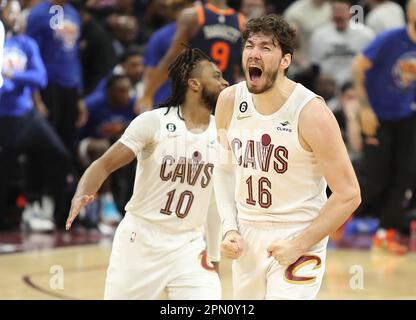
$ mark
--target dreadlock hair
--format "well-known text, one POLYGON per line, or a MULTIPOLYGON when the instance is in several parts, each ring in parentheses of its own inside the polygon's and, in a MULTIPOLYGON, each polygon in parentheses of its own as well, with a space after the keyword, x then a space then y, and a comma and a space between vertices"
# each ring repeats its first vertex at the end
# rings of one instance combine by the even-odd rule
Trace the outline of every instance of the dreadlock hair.
POLYGON ((212 59, 202 51, 197 48, 193 48, 186 46, 187 47, 182 53, 178 55, 174 62, 170 65, 168 70, 169 76, 172 80, 171 89, 172 93, 170 97, 164 102, 158 105, 158 108, 162 108, 166 107, 168 108, 165 115, 169 113, 171 107, 177 107, 179 119, 185 120, 180 116, 179 110, 179 106, 184 102, 188 85, 188 81, 192 72, 195 68, 199 62, 207 60, 208 61, 212 61, 212 59))

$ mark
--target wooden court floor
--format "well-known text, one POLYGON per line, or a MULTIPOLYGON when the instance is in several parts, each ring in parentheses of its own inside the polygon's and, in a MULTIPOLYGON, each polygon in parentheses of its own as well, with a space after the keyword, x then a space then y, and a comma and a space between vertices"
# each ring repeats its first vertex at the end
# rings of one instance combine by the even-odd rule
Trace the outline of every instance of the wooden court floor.
MULTIPOLYGON (((76 246, 29 252, 0 255, 0 299, 102 299, 106 269, 111 249, 111 243, 76 246)), ((416 299, 416 255, 412 254, 400 257, 387 255, 382 253, 364 250, 329 249, 328 253, 326 274, 318 299, 416 299)), ((232 299, 230 260, 224 260, 221 266, 221 275, 224 299, 232 299)))

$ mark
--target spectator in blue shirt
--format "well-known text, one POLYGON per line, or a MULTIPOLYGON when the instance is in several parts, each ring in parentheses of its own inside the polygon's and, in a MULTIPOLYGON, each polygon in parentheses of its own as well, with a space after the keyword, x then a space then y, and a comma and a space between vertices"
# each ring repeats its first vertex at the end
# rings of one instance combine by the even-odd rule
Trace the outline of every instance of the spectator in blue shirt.
POLYGON ((17 155, 25 153, 36 167, 31 170, 32 179, 36 174, 32 188, 24 190, 28 202, 22 216, 23 222, 30 230, 39 231, 51 231, 55 224, 42 212, 41 203, 43 195, 50 195, 55 204, 55 211, 48 214, 53 215, 57 226, 62 227, 68 209, 64 205, 66 174, 69 170, 70 156, 62 142, 47 121, 36 112, 32 98, 33 90, 45 87, 47 82, 47 77, 45 67, 40 56, 38 47, 35 41, 25 34, 16 34, 16 17, 20 8, 17 0, 9 1, 1 14, 7 33, 5 41, 2 73, 4 80, 4 84, 0 91, 0 214, 7 206, 6 202, 10 188, 10 184, 17 155))
POLYGON ((109 74, 100 81, 89 99, 93 96, 97 95, 101 95, 105 94, 107 84, 109 79, 114 75, 126 75, 130 80, 131 84, 131 88, 130 95, 133 96, 141 97, 143 92, 142 78, 144 70, 143 59, 142 51, 140 47, 132 46, 127 49, 119 59, 118 63, 109 74))
POLYGON ((416 0, 408 0, 407 11, 408 22, 406 27, 390 30, 381 34, 360 54, 356 58, 353 65, 355 83, 361 106, 361 124, 365 139, 361 186, 362 190, 362 205, 360 210, 365 210, 369 205, 374 210, 378 210, 380 217, 380 227, 374 239, 374 245, 383 247, 389 252, 400 254, 407 253, 407 247, 400 244, 397 238, 399 232, 407 229, 402 202, 405 197, 405 192, 411 187, 414 174, 415 126, 414 113, 411 107, 414 96, 416 73, 416 0))
POLYGON ((86 97, 85 102, 90 115, 86 124, 82 130, 82 137, 91 137, 101 139, 106 139, 110 142, 116 141, 130 122, 135 116, 133 109, 133 105, 137 97, 130 95, 131 85, 131 81, 127 75, 112 75, 107 81, 105 91, 101 93, 92 95, 86 97))
POLYGON ((48 78, 48 85, 41 93, 42 99, 49 111, 49 120, 67 147, 73 151, 75 136, 75 125, 81 126, 86 121, 86 113, 84 104, 79 102, 82 92, 81 69, 79 55, 79 41, 81 26, 80 18, 76 10, 65 0, 48 0, 40 3, 31 9, 27 22, 26 33, 36 41, 39 47, 42 59, 46 67, 48 78))

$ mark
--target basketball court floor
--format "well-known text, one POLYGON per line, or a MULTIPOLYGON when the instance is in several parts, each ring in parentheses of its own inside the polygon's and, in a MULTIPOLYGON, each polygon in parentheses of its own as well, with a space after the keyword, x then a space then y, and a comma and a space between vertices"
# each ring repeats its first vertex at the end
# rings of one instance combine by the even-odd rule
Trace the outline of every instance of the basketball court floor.
MULTIPOLYGON (((48 235, 42 234, 12 234, 0 234, 0 299, 102 299, 103 294, 105 274, 111 249, 111 237, 104 237, 94 233, 74 234, 65 233, 48 235)), ((380 252, 370 250, 371 237, 354 238, 336 248, 333 244, 329 245, 326 273, 318 299, 416 299, 416 254, 413 253, 405 256, 393 256, 380 252)), ((232 299, 231 264, 230 260, 223 260, 220 272, 222 282, 224 299, 232 299)))

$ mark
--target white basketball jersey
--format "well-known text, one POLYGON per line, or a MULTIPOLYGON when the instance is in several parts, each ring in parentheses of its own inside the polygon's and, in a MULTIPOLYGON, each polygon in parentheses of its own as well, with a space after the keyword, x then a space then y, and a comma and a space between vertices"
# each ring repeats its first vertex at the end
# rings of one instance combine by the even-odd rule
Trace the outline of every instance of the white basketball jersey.
POLYGON ((212 188, 213 190, 212 176, 216 154, 216 132, 214 116, 211 116, 209 127, 203 132, 196 134, 187 130, 185 123, 179 116, 177 108, 173 108, 165 115, 167 107, 147 112, 137 117, 126 130, 120 141, 131 149, 137 154, 138 163, 133 194, 131 199, 126 206, 126 211, 176 232, 187 231, 203 226, 206 220, 208 209, 213 201, 212 188))
POLYGON ((252 95, 248 90, 245 82, 240 82, 237 86, 236 91, 233 115, 228 132, 228 141, 236 160, 236 188, 235 195, 239 218, 254 221, 299 222, 308 222, 315 219, 326 200, 326 182, 313 153, 305 150, 299 142, 298 129, 298 121, 301 110, 309 101, 318 96, 300 84, 297 85, 282 107, 276 113, 266 116, 257 112, 253 103, 252 95))

